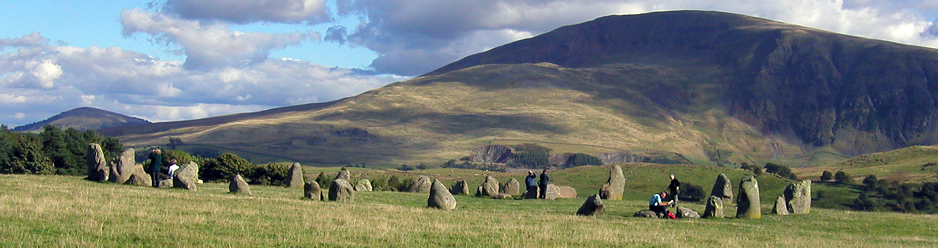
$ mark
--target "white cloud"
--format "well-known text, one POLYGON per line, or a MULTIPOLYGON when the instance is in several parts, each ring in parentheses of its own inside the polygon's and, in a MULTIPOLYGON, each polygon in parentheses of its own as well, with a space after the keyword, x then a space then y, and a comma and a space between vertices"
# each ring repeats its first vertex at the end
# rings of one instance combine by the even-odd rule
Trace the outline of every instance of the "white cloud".
POLYGON ((0 103, 6 104, 10 104, 25 103, 26 101, 27 100, 25 96, 5 93, 1 94, 0 95, 0 103))
POLYGON ((122 10, 120 18, 125 36, 131 36, 136 33, 145 33, 153 36, 159 41, 182 46, 186 57, 185 68, 190 69, 208 70, 226 67, 241 67, 256 63, 260 63, 266 60, 271 50, 294 46, 310 39, 320 40, 319 34, 312 32, 296 32, 284 34, 277 34, 253 32, 241 32, 229 30, 226 26, 216 23, 203 23, 199 21, 180 19, 158 12, 148 12, 138 9, 122 10))
POLYGON ((177 14, 186 19, 222 20, 229 22, 242 24, 256 22, 299 23, 313 24, 331 20, 324 0, 227 0, 223 1, 213 0, 168 0, 163 7, 164 11, 177 14))

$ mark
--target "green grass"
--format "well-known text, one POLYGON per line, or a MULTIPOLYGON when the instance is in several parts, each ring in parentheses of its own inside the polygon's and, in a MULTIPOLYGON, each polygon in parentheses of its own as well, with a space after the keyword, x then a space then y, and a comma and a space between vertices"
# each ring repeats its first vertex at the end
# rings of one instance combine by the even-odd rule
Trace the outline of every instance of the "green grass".
MULTIPOLYGON (((729 219, 689 219, 673 220, 633 218, 631 214, 645 207, 645 200, 606 201, 606 214, 596 217, 582 217, 573 215, 583 200, 498 200, 459 196, 457 210, 445 211, 425 208, 427 195, 391 192, 360 192, 353 203, 318 202, 302 199, 302 189, 253 186, 254 196, 230 195, 225 184, 201 184, 198 191, 168 190, 86 181, 77 177, 55 176, 0 175, 0 243, 4 247, 48 247, 52 246, 111 247, 348 247, 410 247, 419 246, 492 247, 518 247, 535 245, 545 247, 636 247, 663 246, 678 247, 701 246, 746 247, 758 246, 807 247, 925 247, 938 245, 936 217, 925 215, 856 212, 815 209, 810 215, 792 216, 765 215, 759 220, 729 219)), ((703 206, 691 205, 699 211, 703 206)))

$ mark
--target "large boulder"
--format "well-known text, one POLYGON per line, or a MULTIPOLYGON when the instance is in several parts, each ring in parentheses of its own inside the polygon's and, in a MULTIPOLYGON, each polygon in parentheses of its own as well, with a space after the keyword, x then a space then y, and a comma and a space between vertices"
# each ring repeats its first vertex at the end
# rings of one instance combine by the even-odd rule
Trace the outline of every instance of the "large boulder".
POLYGON ((787 204, 786 200, 783 196, 779 196, 775 202, 772 211, 773 214, 782 215, 788 215, 789 213, 787 204))
POLYGON ((739 187, 739 192, 737 195, 737 207, 736 218, 757 219, 761 219, 761 208, 759 187, 757 179, 753 176, 747 176, 741 179, 739 187))
POLYGON ((135 152, 133 148, 128 148, 123 152, 119 155, 117 164, 113 164, 110 168, 110 171, 108 181, 119 183, 123 184, 123 183, 127 182, 133 173, 134 168, 135 164, 135 152))
POLYGON ((198 182, 198 172, 199 168, 197 164, 191 161, 190 163, 182 166, 174 172, 175 175, 172 182, 174 188, 181 188, 194 191, 197 190, 196 185, 198 182))
POLYGON ((354 191, 351 185, 348 180, 342 179, 337 179, 333 181, 328 193, 328 197, 329 201, 333 201, 350 202, 354 200, 354 191))
POLYGON ((309 181, 311 182, 306 182, 304 185, 304 197, 318 201, 320 201, 325 200, 325 196, 324 198, 323 192, 318 182, 314 181, 309 181))
POLYGON ((514 178, 512 178, 501 187, 502 193, 504 193, 510 195, 520 195, 521 193, 521 184, 514 178))
POLYGON ((711 191, 711 196, 716 196, 721 198, 725 202, 731 201, 733 197, 732 189, 731 184, 727 176, 721 173, 722 174, 718 175, 711 191))
POLYGON ((579 215, 590 216, 602 214, 604 211, 604 205, 602 200, 599 194, 595 194, 587 198, 585 202, 581 206, 578 210, 576 214, 579 215))
POLYGON ((600 189, 599 194, 602 199, 611 200, 622 200, 625 184, 625 178, 622 170, 619 165, 612 165, 610 171, 610 175, 606 183, 602 185, 600 189))
POLYGON ((569 186, 558 186, 558 187, 560 191, 560 198, 569 199, 573 199, 577 197, 577 193, 576 189, 569 186))
MULTIPOLYGON (((158 182, 158 188, 162 189, 173 188, 174 186, 174 180, 172 179, 165 179, 158 182)), ((151 181, 152 183, 152 178, 151 181)))
POLYGON ((453 184, 453 185, 450 190, 451 195, 469 195, 470 193, 468 186, 468 184, 464 181, 458 181, 453 184))
POLYGON ((99 144, 92 143, 88 146, 85 157, 85 162, 87 170, 87 179, 93 181, 107 181, 109 173, 109 169, 102 149, 99 144))
POLYGON ((143 167, 143 165, 139 164, 135 164, 132 171, 130 176, 125 183, 126 184, 144 186, 153 186, 152 177, 148 174, 147 174, 143 167))
POLYGON ((724 211, 723 202, 721 197, 711 195, 708 200, 703 216, 705 218, 725 218, 724 211))
POLYGON ((637 212, 632 216, 636 217, 647 218, 659 218, 659 217, 654 211, 648 210, 642 210, 637 212))
POLYGON ((477 196, 485 197, 486 196, 492 197, 498 195, 499 193, 499 185, 497 179, 491 176, 487 176, 484 182, 480 185, 480 189, 477 193, 477 196))
POLYGON ((811 180, 803 180, 789 185, 784 192, 784 196, 787 203, 788 210, 793 214, 806 214, 810 213, 811 205, 811 180))
POLYGON ((293 163, 291 167, 285 183, 286 187, 300 187, 304 186, 304 182, 303 171, 300 163, 293 163))
POLYGON ((676 217, 681 218, 699 218, 701 217, 699 213, 692 209, 686 207, 680 206, 677 209, 676 217))
POLYGON ((230 179, 229 186, 229 193, 253 195, 248 184, 240 174, 237 175, 230 179))
POLYGON ((439 180, 434 180, 431 186, 428 201, 428 207, 429 207, 447 210, 456 209, 456 201, 454 197, 447 189, 439 180))
POLYGON ((431 182, 429 177, 424 175, 419 177, 410 184, 408 188, 408 192, 415 193, 425 193, 429 192, 432 185, 432 182, 431 182))
POLYGON ((548 184, 544 199, 553 200, 555 199, 562 198, 561 191, 560 187, 556 185, 552 184, 548 184))
POLYGON ((369 179, 363 179, 357 182, 353 189, 356 191, 363 191, 368 192, 373 191, 373 188, 371 183, 369 179))
POLYGON ((351 181, 350 177, 350 173, 346 168, 342 168, 339 173, 338 173, 334 179, 344 179, 350 182, 351 181))

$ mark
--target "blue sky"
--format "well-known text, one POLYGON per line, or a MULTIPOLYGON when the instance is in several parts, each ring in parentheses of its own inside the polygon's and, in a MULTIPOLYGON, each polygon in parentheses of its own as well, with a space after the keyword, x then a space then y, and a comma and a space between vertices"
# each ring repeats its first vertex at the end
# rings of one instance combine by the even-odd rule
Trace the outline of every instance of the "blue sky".
POLYGON ((485 0, 463 1, 425 0, 154 0, 54 1, 0 1, 4 14, 0 24, 0 123, 12 127, 39 121, 69 109, 90 106, 155 121, 184 120, 339 99, 422 74, 468 55, 564 26, 614 14, 635 14, 656 11, 688 9, 724 11, 762 17, 847 34, 929 47, 938 47, 938 28, 934 24, 938 11, 938 0, 920 1, 828 0, 777 0, 770 4, 740 0, 485 0))

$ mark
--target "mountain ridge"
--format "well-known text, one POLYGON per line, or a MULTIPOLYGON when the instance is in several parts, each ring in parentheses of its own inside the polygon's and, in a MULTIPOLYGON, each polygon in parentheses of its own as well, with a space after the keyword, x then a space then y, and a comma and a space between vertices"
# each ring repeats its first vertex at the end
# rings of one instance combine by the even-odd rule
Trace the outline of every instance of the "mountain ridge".
POLYGON ((61 128, 72 128, 83 131, 86 130, 94 130, 111 127, 134 125, 145 124, 149 124, 150 122, 140 118, 128 116, 114 112, 90 107, 81 107, 69 110, 53 116, 45 120, 33 123, 15 127, 11 131, 22 132, 36 132, 41 131, 43 126, 52 125, 61 128))

